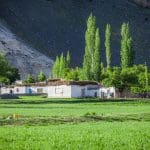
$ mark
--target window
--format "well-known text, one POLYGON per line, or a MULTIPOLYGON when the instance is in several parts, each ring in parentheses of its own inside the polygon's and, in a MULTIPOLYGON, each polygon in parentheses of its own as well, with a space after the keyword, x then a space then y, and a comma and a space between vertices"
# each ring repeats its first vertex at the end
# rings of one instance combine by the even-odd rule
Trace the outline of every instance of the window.
POLYGON ((37 93, 43 93, 43 88, 38 88, 37 91, 37 93))
POLYGON ((59 88, 55 88, 55 94, 62 94, 63 93, 63 89, 58 87, 59 88))

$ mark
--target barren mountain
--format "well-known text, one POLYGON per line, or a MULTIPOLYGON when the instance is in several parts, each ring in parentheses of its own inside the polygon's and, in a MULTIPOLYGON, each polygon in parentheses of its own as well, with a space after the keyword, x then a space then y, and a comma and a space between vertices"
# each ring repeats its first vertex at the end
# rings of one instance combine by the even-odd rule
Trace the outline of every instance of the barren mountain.
POLYGON ((150 1, 148 0, 131 0, 138 5, 143 7, 146 8, 150 8, 150 1))
POLYGON ((143 63, 146 61, 150 66, 150 17, 149 0, 0 0, 0 18, 9 25, 10 30, 18 37, 23 41, 30 44, 33 48, 38 50, 41 53, 54 60, 56 56, 62 52, 66 53, 70 49, 73 65, 81 65, 84 51, 84 35, 86 28, 86 21, 88 17, 91 12, 97 17, 97 23, 100 28, 101 39, 101 48, 102 58, 105 63, 104 35, 104 30, 106 23, 110 23, 112 26, 112 65, 118 65, 120 61, 120 27, 123 22, 129 22, 131 29, 133 37, 134 43, 133 47, 136 52, 136 59, 135 63, 143 63))

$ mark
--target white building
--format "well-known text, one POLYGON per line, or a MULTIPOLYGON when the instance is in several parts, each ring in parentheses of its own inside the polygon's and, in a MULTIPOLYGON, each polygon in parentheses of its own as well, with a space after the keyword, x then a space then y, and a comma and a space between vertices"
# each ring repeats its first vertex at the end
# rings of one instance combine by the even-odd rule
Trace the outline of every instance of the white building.
POLYGON ((53 81, 55 80, 49 80, 48 85, 47 91, 48 93, 48 97, 51 98, 76 98, 93 97, 99 97, 99 90, 100 86, 97 82, 89 81, 69 81, 57 80, 53 81))
POLYGON ((93 81, 67 81, 59 79, 54 79, 46 82, 30 84, 18 84, 6 87, 2 87, 1 90, 1 94, 16 94, 20 95, 25 94, 47 94, 48 96, 48 98, 85 98, 90 97, 109 98, 113 98, 116 96, 115 89, 116 88, 111 87, 107 88, 102 86, 98 83, 93 81))
POLYGON ((29 85, 25 84, 27 85, 23 84, 17 85, 6 86, 1 88, 1 94, 46 94, 47 92, 47 88, 46 83, 37 83, 33 84, 27 84, 29 85))

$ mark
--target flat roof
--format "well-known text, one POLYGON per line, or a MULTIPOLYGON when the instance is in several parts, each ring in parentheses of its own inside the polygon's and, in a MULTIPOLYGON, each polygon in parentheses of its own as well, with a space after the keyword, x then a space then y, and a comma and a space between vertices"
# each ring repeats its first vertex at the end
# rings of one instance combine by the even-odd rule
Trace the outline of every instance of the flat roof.
POLYGON ((11 88, 16 87, 31 86, 42 86, 40 87, 45 86, 52 86, 67 85, 78 85, 80 86, 93 85, 101 86, 98 82, 94 81, 86 81, 88 80, 82 81, 77 81, 69 80, 69 81, 61 79, 50 79, 44 82, 39 82, 27 84, 26 83, 20 84, 11 85, 5 86, 11 88))
POLYGON ((99 83, 94 81, 73 81, 69 80, 71 81, 61 80, 54 80, 56 81, 52 80, 48 80, 47 84, 51 86, 60 85, 78 85, 82 86, 89 85, 99 85, 99 83))

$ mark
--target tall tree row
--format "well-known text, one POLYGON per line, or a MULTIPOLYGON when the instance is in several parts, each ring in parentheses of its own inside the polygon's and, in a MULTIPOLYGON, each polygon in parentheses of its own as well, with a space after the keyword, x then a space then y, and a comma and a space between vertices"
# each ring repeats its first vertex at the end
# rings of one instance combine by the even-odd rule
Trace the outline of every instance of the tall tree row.
POLYGON ((105 36, 105 44, 106 54, 106 58, 107 68, 110 68, 111 60, 111 28, 110 24, 108 24, 106 25, 105 36))
POLYGON ((129 67, 133 66, 134 60, 134 52, 132 46, 132 38, 130 33, 129 24, 127 23, 123 23, 121 29, 121 38, 122 36, 121 43, 121 66, 123 69, 129 67))
POLYGON ((99 30, 96 25, 96 17, 91 14, 88 19, 87 22, 87 29, 85 35, 85 51, 83 63, 83 79, 86 80, 92 80, 99 81, 100 79, 100 75, 101 69, 100 64, 101 60, 100 55, 100 39, 99 30))
MULTIPOLYGON (((87 22, 87 28, 85 34, 85 51, 83 59, 83 65, 81 69, 76 69, 70 68, 70 56, 69 51, 66 56, 66 58, 62 53, 60 57, 56 57, 56 60, 53 66, 53 71, 52 69, 53 74, 53 78, 62 78, 67 79, 65 78, 71 79, 72 76, 74 79, 85 80, 90 80, 99 81, 103 79, 103 74, 105 73, 101 73, 106 71, 104 66, 102 70, 102 65, 100 47, 101 43, 99 29, 97 26, 96 21, 96 17, 91 14, 88 19, 87 22)), ((121 60, 121 70, 124 70, 129 67, 132 67, 134 62, 134 52, 132 48, 132 39, 128 23, 123 23, 121 27, 121 48, 120 52, 121 60)), ((112 57, 111 50, 111 33, 112 33, 110 24, 106 24, 105 35, 105 41, 104 46, 105 44, 106 58, 107 68, 112 69, 114 68, 112 67, 111 66, 111 55, 112 57)))

